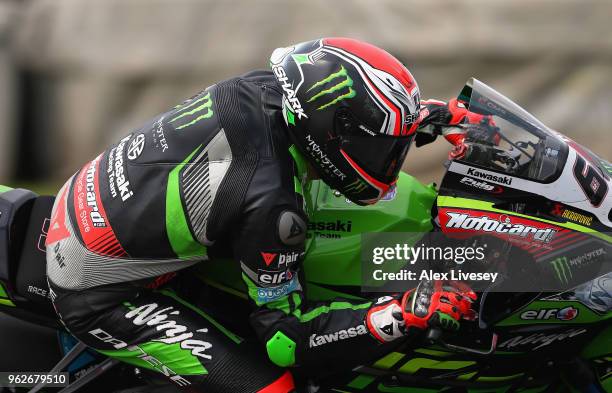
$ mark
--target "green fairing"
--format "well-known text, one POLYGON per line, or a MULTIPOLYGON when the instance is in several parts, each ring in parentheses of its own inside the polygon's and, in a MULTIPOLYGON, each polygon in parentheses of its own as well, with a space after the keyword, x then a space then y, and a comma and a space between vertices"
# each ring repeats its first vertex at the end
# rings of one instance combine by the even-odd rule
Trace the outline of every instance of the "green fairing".
POLYGON ((480 210, 491 212, 501 213, 529 219, 554 225, 597 237, 610 243, 612 243, 612 236, 597 231, 597 230, 572 222, 560 222, 548 220, 537 216, 532 216, 506 210, 496 208, 492 202, 473 199, 440 195, 437 200, 437 205, 441 208, 462 208, 480 210))
POLYGON ((12 190, 12 188, 6 186, 0 185, 0 194, 8 191, 12 190))
MULTIPOLYGON (((424 186, 413 177, 404 173, 400 173, 395 198, 368 206, 359 206, 347 202, 345 196, 336 196, 332 190, 319 180, 311 183, 309 199, 314 207, 313 212, 309 215, 311 224, 307 236, 310 241, 304 263, 307 284, 316 284, 311 287, 316 289, 316 285, 351 286, 361 286, 361 247, 361 234, 367 232, 428 232, 432 229, 431 218, 431 211, 436 195, 435 189, 432 185, 424 186), (313 223, 324 222, 335 223, 339 221, 345 223, 351 222, 351 231, 315 230, 313 223), (334 270, 328 267, 333 264, 334 270)), ((326 300, 340 294, 327 291, 320 293, 316 291, 309 292, 309 299, 326 300)))
POLYGON ((451 370, 456 370, 470 366, 477 363, 474 361, 442 360, 431 359, 427 358, 412 358, 403 365, 398 371, 402 373, 413 374, 422 369, 451 370))
MULTIPOLYGON (((198 358, 192 354, 190 350, 181 348, 180 343, 170 344, 166 344, 158 342, 150 342, 118 350, 99 350, 99 352, 108 356, 136 366, 151 370, 155 370, 161 372, 160 366, 156 367, 142 358, 149 356, 154 358, 164 366, 167 367, 179 375, 199 375, 208 374, 207 370, 203 367, 198 358)), ((158 363, 153 360, 153 364, 158 363)))
POLYGON ((7 292, 3 286, 1 282, 0 284, 0 305, 10 306, 11 307, 15 307, 15 304, 9 299, 8 298, 9 296, 7 292))
POLYGON ((500 322, 496 325, 502 327, 507 326, 524 325, 547 324, 557 324, 561 323, 565 325, 578 324, 585 324, 597 322, 612 318, 612 313, 608 313, 604 315, 599 315, 595 313, 590 309, 578 301, 537 300, 530 303, 526 306, 518 310, 513 314, 500 322), (560 310, 567 307, 573 307, 579 311, 574 319, 561 321, 553 315, 547 319, 522 319, 521 315, 528 311, 534 311, 539 312, 542 310, 551 310, 553 309, 560 310))
MULTIPOLYGON (((605 329, 600 332, 596 338, 595 336, 583 350, 581 356, 587 359, 591 359, 607 357, 609 362, 612 357, 612 345, 609 344, 612 343, 612 326, 608 325, 605 329), (608 345, 602 345, 602 343, 608 343, 608 345)), ((609 318, 612 313, 607 313, 605 318, 609 318)), ((612 378, 607 378, 610 380, 609 383, 612 383, 612 378)))
MULTIPOLYGON (((434 185, 424 186, 413 177, 402 172, 397 183, 397 194, 392 200, 380 202, 371 206, 360 206, 347 202, 345 196, 336 196, 332 190, 321 181, 313 181, 304 185, 304 194, 307 212, 311 223, 322 222, 351 222, 351 231, 316 230, 308 229, 304 267, 306 281, 304 285, 308 290, 308 300, 328 300, 338 297, 348 297, 336 288, 344 286, 351 287, 361 287, 360 246, 362 232, 428 232, 432 229, 431 218, 431 210, 436 197, 434 185), (326 288, 326 285, 334 286, 334 289, 326 288), (334 270, 328 267, 333 264, 334 270)), ((246 293, 247 289, 241 277, 239 264, 231 261, 216 259, 201 265, 199 274, 209 280, 216 281, 227 287, 246 293)), ((294 154, 300 154, 295 149, 294 154)))
POLYGON ((15 305, 11 300, 7 299, 0 299, 0 305, 10 306, 11 307, 15 307, 15 305))
POLYGON ((1 282, 0 284, 0 298, 8 298, 8 294, 6 290, 4 288, 1 282))
POLYGON ((379 383, 377 387, 379 392, 390 393, 437 393, 441 390, 433 389, 420 388, 410 387, 401 387, 387 386, 381 383, 379 383))

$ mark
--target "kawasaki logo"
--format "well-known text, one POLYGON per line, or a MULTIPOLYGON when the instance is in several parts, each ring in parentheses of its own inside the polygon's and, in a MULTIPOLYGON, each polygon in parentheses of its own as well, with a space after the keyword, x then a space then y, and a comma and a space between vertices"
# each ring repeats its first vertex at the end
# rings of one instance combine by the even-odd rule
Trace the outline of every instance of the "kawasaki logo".
POLYGON ((207 119, 213 116, 212 101, 209 91, 206 95, 188 102, 186 104, 178 106, 174 117, 169 121, 175 128, 175 130, 181 130, 195 124, 203 119, 207 119))
POLYGON ((450 218, 446 224, 446 228, 454 228, 487 232, 493 232, 497 233, 523 237, 532 236, 533 240, 543 242, 550 242, 557 231, 551 228, 538 228, 521 224, 513 224, 507 216, 504 221, 492 219, 486 216, 474 217, 464 213, 452 212, 446 212, 447 216, 450 218))
POLYGON ((330 97, 330 101, 318 107, 317 110, 321 110, 333 105, 345 99, 349 99, 355 97, 356 93, 354 89, 352 89, 353 81, 347 73, 345 68, 341 65, 340 69, 336 72, 331 74, 327 77, 317 82, 310 87, 307 92, 324 86, 325 84, 338 82, 335 85, 331 86, 326 89, 322 89, 308 100, 309 103, 318 99, 323 96, 337 94, 335 98, 330 97))
POLYGON ((130 182, 127 176, 127 167, 124 163, 124 152, 126 144, 131 139, 132 133, 122 139, 115 148, 110 151, 108 157, 108 165, 107 170, 109 182, 109 188, 112 198, 116 198, 118 195, 117 190, 119 192, 121 199, 124 202, 133 196, 133 192, 130 188, 130 182))
POLYGON ((549 262, 553 268, 560 283, 567 284, 573 276, 571 268, 567 258, 565 257, 560 257, 553 260, 549 262))
POLYGON ((509 177, 505 176, 500 176, 494 175, 479 171, 473 168, 469 168, 466 174, 471 176, 476 177, 490 181, 508 185, 511 185, 513 179, 509 177))
POLYGON ((309 347, 312 348, 316 347, 341 340, 343 340, 361 335, 367 334, 368 330, 364 324, 354 327, 345 330, 341 330, 333 333, 320 335, 312 334, 309 341, 309 347))
POLYGON ((326 222, 322 221, 318 222, 308 222, 308 230, 320 230, 342 232, 352 232, 352 221, 347 221, 335 220, 337 221, 326 222))
POLYGON ((273 71, 276 77, 285 93, 285 98, 290 104, 293 110, 298 117, 298 119, 307 118, 309 117, 305 114, 301 104, 296 95, 296 91, 294 90, 292 84, 288 83, 288 78, 285 71, 283 67, 279 65, 273 67, 273 71))

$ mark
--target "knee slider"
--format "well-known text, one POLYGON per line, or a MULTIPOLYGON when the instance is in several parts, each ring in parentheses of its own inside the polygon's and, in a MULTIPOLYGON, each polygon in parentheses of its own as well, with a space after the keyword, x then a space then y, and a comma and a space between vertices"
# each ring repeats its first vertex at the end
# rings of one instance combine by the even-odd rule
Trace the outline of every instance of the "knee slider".
POLYGON ((267 353, 271 361, 275 364, 281 367, 287 367, 295 365, 295 360, 296 342, 280 331, 277 331, 276 334, 269 339, 266 344, 267 353))

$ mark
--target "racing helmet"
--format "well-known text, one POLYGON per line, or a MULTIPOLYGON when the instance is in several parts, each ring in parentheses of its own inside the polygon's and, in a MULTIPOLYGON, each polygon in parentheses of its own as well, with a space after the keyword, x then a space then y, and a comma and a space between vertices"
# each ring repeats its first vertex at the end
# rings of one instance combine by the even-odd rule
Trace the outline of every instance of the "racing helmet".
POLYGON ((358 40, 346 38, 324 38, 274 50, 269 61, 277 81, 283 92, 282 112, 292 141, 316 170, 323 181, 346 196, 352 202, 363 205, 376 203, 393 187, 417 128, 420 105, 419 88, 411 73, 394 57, 380 48, 358 40))

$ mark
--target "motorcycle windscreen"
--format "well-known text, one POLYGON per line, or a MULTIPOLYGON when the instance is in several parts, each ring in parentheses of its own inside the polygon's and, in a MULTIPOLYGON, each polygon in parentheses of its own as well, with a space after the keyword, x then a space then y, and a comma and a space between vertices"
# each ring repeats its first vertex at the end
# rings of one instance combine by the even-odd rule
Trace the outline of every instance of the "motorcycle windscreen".
POLYGON ((568 155, 568 146, 561 138, 533 116, 509 99, 483 83, 473 78, 466 84, 459 97, 459 101, 463 102, 470 111, 484 116, 480 124, 462 124, 466 131, 466 141, 469 147, 468 152, 462 161, 506 174, 544 183, 552 182, 561 174, 568 155))

